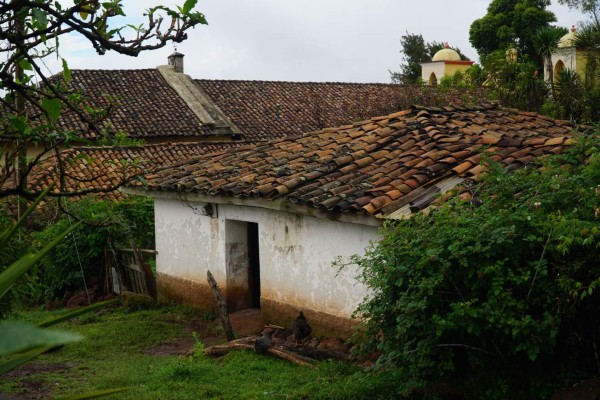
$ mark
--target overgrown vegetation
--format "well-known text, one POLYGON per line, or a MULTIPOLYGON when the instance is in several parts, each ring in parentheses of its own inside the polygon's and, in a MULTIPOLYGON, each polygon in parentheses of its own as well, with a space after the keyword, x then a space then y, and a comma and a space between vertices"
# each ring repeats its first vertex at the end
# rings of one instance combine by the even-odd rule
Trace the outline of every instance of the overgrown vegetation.
MULTIPOLYGON (((82 290, 82 270, 85 278, 97 277, 102 266, 104 249, 129 248, 132 240, 140 248, 154 248, 154 228, 153 203, 150 198, 132 197, 118 202, 110 201, 96 201, 92 199, 85 199, 69 205, 69 212, 86 223, 79 229, 77 233, 56 246, 50 254, 42 260, 36 274, 38 285, 37 297, 43 301, 61 299, 66 292, 72 292, 77 289, 82 290)), ((37 247, 68 227, 75 221, 72 217, 62 213, 59 218, 41 230, 31 234, 32 247, 37 247)))
MULTIPOLYGON (((0 380, 0 392, 18 392, 22 388, 42 386, 48 396, 63 396, 115 387, 129 387, 128 391, 119 395, 119 399, 281 399, 394 399, 397 383, 392 375, 363 371, 359 368, 336 362, 323 362, 315 369, 296 366, 281 360, 244 351, 231 353, 221 359, 212 359, 201 356, 202 342, 206 336, 222 335, 218 321, 202 321, 203 316, 196 311, 180 307, 170 306, 150 310, 131 312, 118 308, 81 317, 79 322, 64 323, 60 328, 79 333, 87 339, 41 356, 35 369, 0 380), (190 337, 189 326, 195 326, 198 330, 195 355, 156 354, 158 348, 183 336, 190 337)), ((37 321, 47 318, 49 312, 27 311, 18 315, 20 320, 37 321)))
MULTIPOLYGON (((46 205, 41 215, 36 215, 31 228, 14 237, 10 245, 3 249, 2 259, 8 261, 16 259, 28 250, 35 251, 39 249, 80 220, 85 222, 77 231, 55 246, 11 292, 10 296, 0 306, 1 313, 9 313, 12 304, 33 304, 62 299, 66 293, 74 293, 84 289, 83 279, 89 280, 100 275, 105 249, 130 248, 132 239, 139 248, 154 248, 154 224, 152 199, 133 196, 118 202, 97 200, 88 198, 67 205, 70 215, 58 212, 53 216, 54 209, 51 203, 46 205)), ((0 222, 7 226, 13 223, 9 217, 3 216, 0 222)))
POLYGON ((528 62, 534 62, 541 66, 534 42, 535 33, 541 28, 548 27, 551 23, 556 21, 555 15, 546 8, 550 5, 550 0, 492 0, 488 6, 486 15, 472 22, 469 31, 469 41, 477 51, 481 60, 485 64, 487 57, 494 53, 499 52, 503 53, 510 48, 514 48, 520 58, 528 62))
POLYGON ((362 269, 362 279, 371 289, 372 295, 362 303, 356 314, 365 319, 366 339, 364 351, 382 351, 380 367, 395 368, 408 379, 398 382, 404 393, 429 393, 432 388, 445 388, 469 399, 546 399, 554 389, 597 374, 599 370, 600 326, 597 316, 600 309, 600 227, 600 139, 577 138, 577 143, 563 154, 544 159, 536 166, 510 172, 489 161, 490 172, 481 183, 470 188, 473 198, 468 202, 456 197, 428 214, 419 214, 408 220, 387 224, 382 233, 384 238, 364 256, 354 260, 362 269))

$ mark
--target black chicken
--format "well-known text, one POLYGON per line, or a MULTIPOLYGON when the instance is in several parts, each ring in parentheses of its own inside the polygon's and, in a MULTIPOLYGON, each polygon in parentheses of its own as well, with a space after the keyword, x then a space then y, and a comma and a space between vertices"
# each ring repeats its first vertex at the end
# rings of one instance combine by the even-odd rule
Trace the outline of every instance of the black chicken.
POLYGON ((302 311, 301 310, 298 316, 293 323, 291 327, 293 337, 297 343, 302 343, 309 339, 312 332, 312 328, 308 323, 302 311))
POLYGON ((261 354, 267 353, 265 352, 272 347, 272 343, 271 339, 267 334, 263 334, 263 336, 257 339, 256 339, 254 347, 256 353, 261 354))

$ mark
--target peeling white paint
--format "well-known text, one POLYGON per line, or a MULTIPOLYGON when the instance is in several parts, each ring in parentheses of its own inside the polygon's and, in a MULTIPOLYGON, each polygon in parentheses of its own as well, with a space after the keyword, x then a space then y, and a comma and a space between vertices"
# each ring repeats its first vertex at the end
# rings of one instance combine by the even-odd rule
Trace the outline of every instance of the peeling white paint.
POLYGON ((189 206, 174 200, 155 199, 157 269, 159 273, 206 283, 206 270, 210 269, 220 286, 225 286, 227 281, 227 228, 235 227, 235 223, 227 225, 227 221, 257 222, 259 229, 259 249, 262 298, 289 304, 301 308, 307 308, 348 318, 367 293, 366 287, 356 281, 357 270, 349 266, 339 273, 332 263, 338 256, 347 257, 356 254, 362 254, 370 242, 378 239, 378 228, 370 226, 331 221, 260 208, 228 205, 218 205, 218 219, 195 214, 189 206))

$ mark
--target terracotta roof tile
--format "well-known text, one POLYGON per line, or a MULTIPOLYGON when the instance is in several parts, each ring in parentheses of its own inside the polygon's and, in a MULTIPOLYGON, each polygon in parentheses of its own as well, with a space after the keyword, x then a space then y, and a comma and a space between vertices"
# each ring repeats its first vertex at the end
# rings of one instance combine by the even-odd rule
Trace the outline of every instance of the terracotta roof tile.
MULTIPOLYGON (((347 130, 351 138, 363 133, 348 129, 359 126, 366 131, 376 129, 383 124, 387 126, 386 120, 399 118, 410 113, 405 110, 389 115, 375 117, 365 121, 355 122, 366 117, 392 111, 392 105, 406 107, 416 103, 420 104, 442 102, 447 103, 446 98, 451 97, 459 102, 464 93, 452 95, 434 91, 430 92, 425 96, 421 86, 414 85, 314 82, 249 81, 237 80, 212 80, 198 79, 194 81, 221 111, 242 131, 245 140, 252 141, 280 138, 334 126, 347 130)), ((486 98, 485 90, 480 93, 472 93, 478 98, 486 98)))
MULTIPOLYGON (((203 137, 217 134, 209 127, 204 125, 163 77, 156 68, 131 70, 73 70, 69 87, 72 92, 81 92, 84 96, 84 104, 97 108, 110 106, 108 118, 100 123, 100 128, 112 133, 122 131, 135 138, 144 138, 203 137)), ((96 137, 72 111, 64 109, 58 122, 63 129, 75 131, 90 139, 96 137)))
MULTIPOLYGON (((127 147, 109 146, 81 147, 74 147, 60 152, 60 157, 65 173, 66 186, 61 189, 67 191, 86 190, 92 188, 101 188, 105 189, 118 186, 122 181, 129 181, 135 177, 144 175, 158 167, 162 167, 186 161, 204 154, 218 152, 235 145, 229 143, 184 143, 151 145, 127 147)), ((30 176, 29 185, 33 190, 43 190, 52 183, 57 183, 57 172, 59 168, 58 158, 54 155, 43 160, 41 164, 35 166, 30 176)), ((122 197, 120 191, 116 190, 100 195, 107 199, 118 199, 122 197)), ((59 190, 58 186, 55 191, 59 190)))
POLYGON ((161 191, 189 191, 221 196, 260 197, 266 200, 280 198, 299 204, 325 209, 334 212, 364 212, 371 215, 382 214, 389 215, 410 203, 411 209, 422 209, 426 203, 421 196, 433 197, 444 180, 459 176, 478 178, 485 171, 481 151, 486 149, 494 159, 510 169, 530 163, 537 156, 559 152, 568 142, 574 127, 565 123, 488 105, 470 108, 445 107, 441 109, 417 107, 350 126, 324 130, 290 138, 261 143, 241 149, 231 149, 212 156, 201 156, 189 163, 160 169, 149 181, 149 189, 161 191), (427 125, 445 134, 436 139, 425 132, 427 125), (512 129, 509 134, 495 129, 500 126, 505 130, 508 124, 512 129), (486 147, 492 137, 499 140, 491 147, 486 147), (352 138, 340 146, 340 138, 352 138), (215 186, 224 178, 228 185, 215 186), (191 178, 198 178, 189 184, 191 178))

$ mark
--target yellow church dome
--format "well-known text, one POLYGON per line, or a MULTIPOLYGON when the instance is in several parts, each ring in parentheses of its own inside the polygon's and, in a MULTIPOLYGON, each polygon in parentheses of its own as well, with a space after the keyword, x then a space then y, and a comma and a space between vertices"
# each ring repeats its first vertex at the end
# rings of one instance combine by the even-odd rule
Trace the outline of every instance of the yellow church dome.
POLYGON ((461 61, 460 55, 454 50, 449 48, 449 46, 447 42, 446 42, 443 49, 439 50, 433 57, 432 60, 433 62, 442 61, 461 61))
POLYGON ((576 30, 575 26, 572 26, 571 31, 565 35, 560 39, 557 47, 560 48, 574 47, 574 41, 576 37, 576 30))

